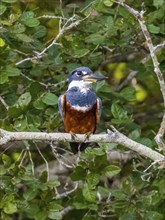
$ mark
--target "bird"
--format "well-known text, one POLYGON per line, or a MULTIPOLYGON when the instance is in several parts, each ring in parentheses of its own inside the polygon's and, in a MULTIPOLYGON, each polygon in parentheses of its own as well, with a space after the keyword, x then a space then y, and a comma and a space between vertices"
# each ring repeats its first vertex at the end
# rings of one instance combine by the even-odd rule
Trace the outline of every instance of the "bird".
MULTIPOLYGON (((59 112, 63 120, 65 132, 70 133, 73 137, 77 134, 85 134, 88 136, 95 133, 97 125, 100 119, 102 108, 102 102, 100 98, 96 96, 96 93, 92 90, 91 85, 95 82, 107 79, 105 78, 107 77, 95 75, 92 70, 87 67, 79 67, 69 73, 68 78, 68 87, 67 91, 58 98, 58 106, 59 112)), ((78 151, 82 151, 86 148, 89 143, 78 143, 74 142, 70 142, 70 147, 71 145, 72 152, 76 154, 78 151)))

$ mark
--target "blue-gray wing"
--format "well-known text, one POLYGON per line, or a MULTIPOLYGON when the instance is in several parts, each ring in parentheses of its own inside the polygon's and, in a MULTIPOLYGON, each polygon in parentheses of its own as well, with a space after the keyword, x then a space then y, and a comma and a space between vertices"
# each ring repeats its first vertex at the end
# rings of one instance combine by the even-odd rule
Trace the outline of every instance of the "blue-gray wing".
POLYGON ((101 116, 102 108, 102 102, 100 98, 97 98, 97 105, 96 114, 96 118, 97 124, 99 121, 101 116))
POLYGON ((58 99, 58 109, 61 116, 64 121, 65 107, 65 95, 61 95, 58 99))

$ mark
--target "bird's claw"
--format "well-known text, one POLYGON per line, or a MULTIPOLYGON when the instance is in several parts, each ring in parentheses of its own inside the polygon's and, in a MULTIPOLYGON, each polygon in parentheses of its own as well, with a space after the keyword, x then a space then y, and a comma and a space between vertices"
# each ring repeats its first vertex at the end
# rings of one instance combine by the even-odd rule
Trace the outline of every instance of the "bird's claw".
POLYGON ((76 134, 71 132, 70 131, 72 141, 75 141, 76 137, 76 134))
POLYGON ((89 132, 85 134, 85 138, 84 142, 87 142, 85 141, 89 140, 89 138, 92 133, 89 132))

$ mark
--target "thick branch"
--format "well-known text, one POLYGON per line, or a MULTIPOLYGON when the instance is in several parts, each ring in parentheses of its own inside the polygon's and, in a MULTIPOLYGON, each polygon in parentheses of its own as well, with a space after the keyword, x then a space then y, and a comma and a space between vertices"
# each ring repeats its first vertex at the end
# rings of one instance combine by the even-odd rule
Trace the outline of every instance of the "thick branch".
MULTIPOLYGON (((161 154, 151 149, 144 145, 130 139, 118 131, 114 128, 112 128, 112 131, 108 129, 108 134, 99 134, 91 135, 87 141, 86 139, 86 135, 80 134, 76 134, 74 141, 77 142, 84 142, 85 139, 87 143, 88 142, 94 142, 115 143, 120 144, 136 152, 141 155, 149 158, 153 160, 153 161, 160 160, 165 160, 165 157, 161 154)), ((68 133, 54 133, 34 132, 11 132, 0 129, 0 145, 6 144, 6 143, 10 141, 27 140, 31 140, 36 141, 34 140, 45 141, 66 141, 70 142, 73 141, 72 136, 68 133)))

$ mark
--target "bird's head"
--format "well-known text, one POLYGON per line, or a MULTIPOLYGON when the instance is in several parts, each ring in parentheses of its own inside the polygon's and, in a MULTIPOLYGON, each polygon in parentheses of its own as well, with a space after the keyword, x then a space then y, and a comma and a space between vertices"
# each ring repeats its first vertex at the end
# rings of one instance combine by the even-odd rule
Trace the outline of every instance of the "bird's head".
POLYGON ((85 88, 89 88, 91 84, 98 81, 104 80, 107 78, 103 76, 99 76, 95 74, 87 67, 80 67, 78 68, 77 68, 73 71, 70 73, 69 74, 69 90, 72 87, 80 87, 81 89, 85 88))

